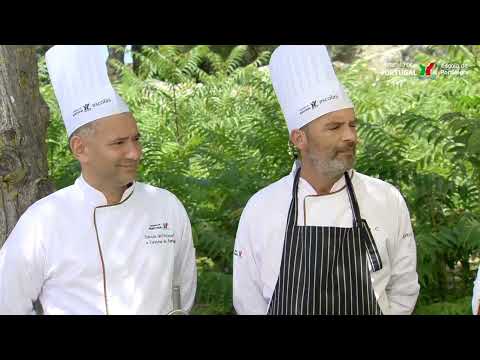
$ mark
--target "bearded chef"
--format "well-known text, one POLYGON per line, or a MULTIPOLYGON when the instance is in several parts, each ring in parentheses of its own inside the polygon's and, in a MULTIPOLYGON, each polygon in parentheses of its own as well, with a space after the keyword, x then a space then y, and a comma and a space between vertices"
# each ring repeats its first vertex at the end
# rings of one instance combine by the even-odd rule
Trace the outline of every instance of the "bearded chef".
POLYGON ((352 104, 336 76, 325 46, 280 46, 273 52, 269 66, 272 83, 286 119, 291 141, 300 154, 290 174, 256 193, 248 202, 241 216, 235 242, 233 276, 233 301, 237 314, 269 314, 273 315, 302 314, 352 314, 356 315, 399 314, 412 314, 419 292, 419 286, 416 268, 416 247, 408 209, 402 196, 395 187, 381 180, 359 173, 353 169, 357 139, 355 111, 352 104))
POLYGON ((81 164, 81 174, 74 184, 58 191, 36 202, 22 215, 0 252, 0 314, 33 314, 32 303, 38 299, 42 306, 44 314, 167 314, 173 310, 172 289, 180 287, 182 310, 189 311, 193 304, 196 288, 196 265, 189 218, 181 202, 171 192, 135 181, 137 170, 141 155, 140 136, 135 119, 126 105, 114 90, 108 78, 106 64, 108 53, 106 46, 55 46, 46 52, 46 61, 50 77, 66 128, 72 153, 81 164))

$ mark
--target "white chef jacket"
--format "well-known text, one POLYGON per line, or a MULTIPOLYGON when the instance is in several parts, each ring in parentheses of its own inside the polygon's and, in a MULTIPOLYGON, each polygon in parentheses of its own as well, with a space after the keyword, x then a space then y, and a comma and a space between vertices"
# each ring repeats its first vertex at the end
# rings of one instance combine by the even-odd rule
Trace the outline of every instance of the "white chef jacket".
POLYGON ((479 266, 476 279, 474 283, 473 293, 472 302, 472 311, 474 315, 477 315, 479 306, 480 306, 480 268, 479 266))
MULTIPOLYGON (((281 264, 287 218, 291 200, 296 164, 293 171, 285 177, 261 190, 250 199, 244 209, 240 220, 235 242, 233 269, 233 301, 237 314, 266 314, 276 285, 281 264)), ((377 301, 384 314, 412 314, 419 292, 418 276, 416 270, 416 246, 408 209, 403 198, 397 189, 384 181, 361 174, 352 170, 351 179, 358 202, 362 218, 367 220, 381 257, 383 268, 371 274, 372 283, 377 301)), ((319 196, 311 185, 300 176, 298 194, 298 225, 348 227, 352 227, 353 217, 343 175, 332 187, 330 194, 319 196)))
POLYGON ((39 298, 45 314, 106 314, 108 309, 108 314, 165 314, 172 310, 172 286, 177 285, 181 288, 182 309, 189 311, 193 304, 196 290, 196 263, 189 218, 181 202, 171 193, 163 189, 136 182, 125 191, 119 204, 108 206, 104 194, 93 188, 80 176, 73 185, 60 190, 34 203, 21 217, 0 251, 0 314, 24 314, 33 313, 32 302, 39 298))

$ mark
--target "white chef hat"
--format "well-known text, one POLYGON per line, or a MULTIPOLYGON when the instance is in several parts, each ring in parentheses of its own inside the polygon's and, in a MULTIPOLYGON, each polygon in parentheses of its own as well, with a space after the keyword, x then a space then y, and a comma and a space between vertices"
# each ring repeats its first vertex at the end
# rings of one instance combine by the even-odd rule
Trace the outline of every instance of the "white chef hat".
POLYGON ((108 49, 106 45, 56 45, 48 50, 45 57, 50 78, 62 115, 69 138, 76 129, 88 123, 104 117, 129 111, 128 107, 113 88, 109 80, 107 67, 108 49))
POLYGON ((347 108, 353 108, 353 105, 343 87, 338 81, 325 45, 280 45, 272 54, 269 66, 272 83, 286 120, 289 133, 294 129, 298 129, 321 116, 331 112, 347 108))

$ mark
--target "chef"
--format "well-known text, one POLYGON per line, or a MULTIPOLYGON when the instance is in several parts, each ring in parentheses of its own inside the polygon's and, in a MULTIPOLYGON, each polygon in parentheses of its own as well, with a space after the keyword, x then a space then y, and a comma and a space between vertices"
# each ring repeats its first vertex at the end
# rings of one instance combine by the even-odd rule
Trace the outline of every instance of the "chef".
POLYGON ((473 289, 472 306, 472 311, 474 315, 480 315, 480 266, 477 272, 477 276, 475 280, 473 289))
POLYGON ((402 196, 394 186, 354 170, 357 137, 354 107, 336 76, 325 46, 279 46, 272 55, 269 65, 272 83, 287 123, 291 141, 300 154, 290 174, 256 193, 248 202, 242 213, 235 241, 233 275, 233 301, 237 314, 302 315, 328 314, 353 315, 409 314, 413 311, 419 292, 418 276, 416 270, 416 246, 408 209, 402 196))
POLYGON ((136 174, 142 151, 139 141, 140 135, 134 118, 127 106, 114 90, 108 78, 106 64, 108 53, 106 46, 62 46, 51 47, 46 54, 48 71, 67 131, 71 151, 81 165, 81 174, 74 184, 49 195, 30 206, 21 217, 0 251, 0 314, 33 314, 32 303, 38 299, 45 314, 165 314, 178 310, 189 311, 193 305, 196 289, 196 263, 189 218, 181 202, 171 192, 135 181, 136 174), (181 309, 173 309, 172 291, 180 287, 181 309))

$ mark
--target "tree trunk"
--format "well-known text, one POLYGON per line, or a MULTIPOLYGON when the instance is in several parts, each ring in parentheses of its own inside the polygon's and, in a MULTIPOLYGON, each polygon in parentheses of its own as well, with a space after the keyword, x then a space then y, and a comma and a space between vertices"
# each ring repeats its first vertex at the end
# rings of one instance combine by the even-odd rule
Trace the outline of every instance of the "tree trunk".
POLYGON ((138 57, 134 56, 133 54, 136 53, 140 53, 142 48, 142 45, 132 45, 132 50, 131 48, 133 58, 133 72, 137 75, 138 75, 140 63, 138 57))
POLYGON ((37 67, 36 50, 34 46, 8 46, 0 45, 0 248, 14 227, 19 218, 32 203, 52 192, 54 188, 52 184, 48 179, 47 148, 45 140, 49 117, 49 109, 40 94, 37 67))

